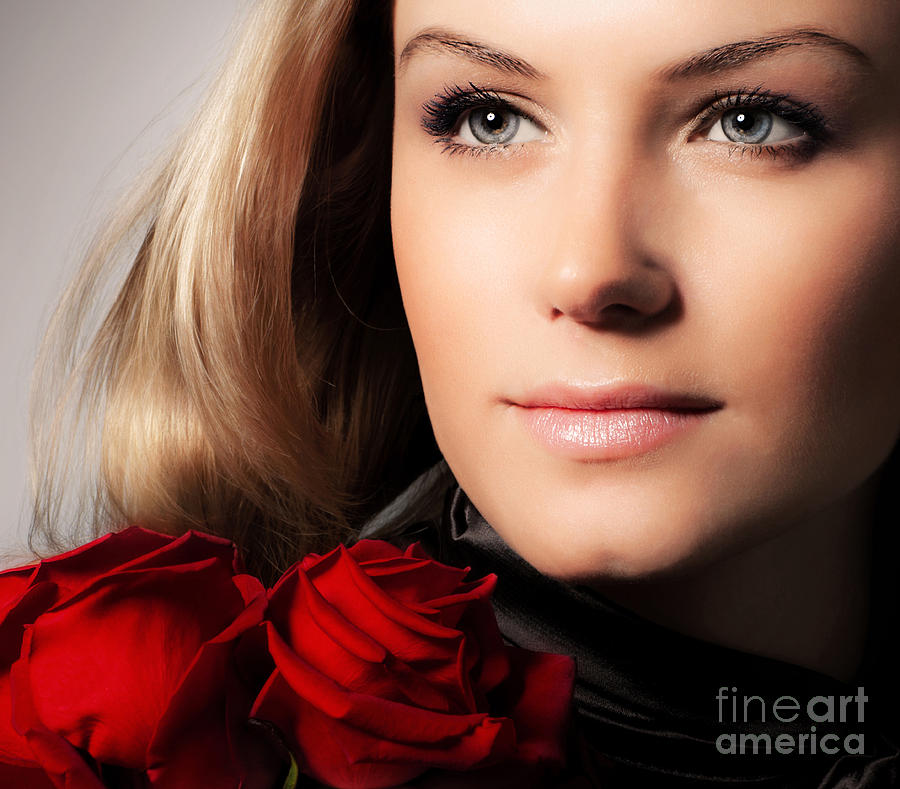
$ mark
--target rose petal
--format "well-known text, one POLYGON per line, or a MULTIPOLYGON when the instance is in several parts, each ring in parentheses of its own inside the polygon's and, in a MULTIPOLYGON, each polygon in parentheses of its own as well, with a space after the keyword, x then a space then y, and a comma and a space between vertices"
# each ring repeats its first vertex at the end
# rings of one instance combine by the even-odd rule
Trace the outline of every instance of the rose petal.
POLYGON ((452 594, 429 600, 426 604, 437 612, 438 620, 444 626, 458 629, 460 617, 471 605, 489 601, 496 585, 496 575, 490 574, 475 582, 461 584, 452 594))
MULTIPOLYGON (((132 768, 143 783, 150 742, 154 743, 151 785, 160 789, 204 785, 267 789, 274 782, 280 759, 245 722, 256 690, 243 685, 234 657, 245 633, 259 626, 268 599, 258 579, 233 574, 238 565, 235 547, 227 540, 191 532, 175 538, 132 527, 36 565, 0 573, 0 756, 29 780, 47 771, 53 785, 96 789, 107 777, 117 783, 132 768), (88 765, 75 745, 91 756, 88 765)), ((255 656, 249 666, 265 662, 255 656)))
POLYGON ((3 615, 21 596, 30 584, 38 565, 30 565, 22 568, 14 568, 0 572, 0 622, 2 622, 3 615))
POLYGON ((468 572, 468 568, 458 568, 436 562, 425 556, 421 557, 399 556, 363 561, 354 553, 355 546, 347 551, 365 572, 370 577, 384 590, 397 600, 407 604, 430 606, 428 601, 457 592, 468 572))
POLYGON ((22 593, 19 599, 9 606, 0 624, 0 757, 9 762, 24 765, 33 764, 33 755, 24 737, 13 728, 11 703, 12 695, 10 684, 9 669, 21 654, 25 626, 33 621, 56 598, 57 590, 54 584, 40 583, 22 593))
POLYGON ((33 582, 49 580, 57 584, 64 596, 75 594, 86 585, 94 583, 114 571, 120 573, 129 570, 158 568, 179 565, 187 566, 202 560, 215 557, 233 567, 235 560, 235 548, 229 541, 215 536, 189 531, 177 538, 134 526, 119 532, 107 534, 90 543, 63 554, 41 561, 33 582))
MULTIPOLYGON (((270 633, 270 648, 279 673, 299 697, 306 700, 330 718, 367 731, 377 731, 378 735, 387 739, 427 745, 436 741, 460 736, 482 724, 487 717, 484 713, 460 714, 448 714, 414 707, 389 700, 347 690, 320 673, 300 658, 281 640, 273 629, 270 633)), ((264 700, 265 690, 258 699, 251 716, 271 720, 267 715, 257 713, 264 700)))
POLYGON ((571 711, 571 702, 575 671, 574 659, 567 656, 533 652, 510 647, 512 666, 511 680, 500 688, 504 697, 497 705, 506 710, 515 723, 517 738, 517 760, 532 764, 539 764, 554 768, 561 766, 565 763, 564 741, 571 711))
POLYGON ((58 584, 63 594, 71 594, 86 583, 106 574, 136 557, 164 546, 172 542, 174 538, 138 527, 132 527, 120 532, 106 534, 91 542, 67 552, 41 561, 33 582, 48 580, 58 584))
POLYGON ((454 639, 458 633, 452 628, 444 627, 423 617, 387 594, 364 572, 343 547, 339 546, 338 550, 326 557, 307 573, 313 584, 328 601, 364 631, 371 632, 388 650, 411 663, 411 657, 421 648, 421 639, 454 639), (371 619, 372 615, 385 621, 385 631, 372 630, 371 619), (383 640, 392 636, 398 639, 396 644, 383 640), (410 634, 415 634, 417 640, 410 640, 410 634))
POLYGON ((0 786, 11 787, 18 789, 54 789, 54 784, 43 769, 16 766, 0 762, 0 786))
POLYGON ((305 572, 295 570, 286 581, 280 584, 270 597, 269 618, 277 623, 282 634, 292 643, 298 644, 311 641, 307 628, 314 626, 331 641, 340 645, 342 653, 346 652, 360 660, 381 663, 387 654, 385 648, 353 624, 321 596, 309 580, 305 572))
POLYGON ((134 571, 101 578, 64 603, 39 617, 34 626, 30 653, 23 653, 29 666, 34 705, 44 725, 91 753, 99 761, 143 769, 147 746, 168 701, 203 642, 220 632, 242 607, 240 597, 231 583, 231 568, 212 558, 188 571, 183 568, 158 568, 150 572, 134 571), (96 648, 96 633, 115 634, 103 640, 103 649, 96 648), (216 605, 209 605, 210 590, 217 594, 216 605))
MULTIPOLYGON (((104 789, 100 781, 69 742, 43 725, 34 707, 30 690, 29 667, 23 657, 13 665, 10 671, 10 681, 13 725, 26 739, 34 758, 57 789, 104 789)), ((33 632, 29 626, 26 630, 23 642, 23 654, 29 654, 33 632)))
POLYGON ((320 593, 349 620, 361 630, 371 634, 395 657, 418 673, 433 686, 439 687, 447 694, 451 710, 474 711, 474 698, 465 660, 466 653, 464 636, 460 630, 446 627, 423 616, 389 596, 343 551, 328 557, 310 571, 310 579, 320 593))
POLYGON ((206 786, 239 789, 269 789, 274 783, 280 768, 278 756, 259 732, 247 724, 253 699, 253 690, 242 683, 234 665, 235 644, 242 635, 261 623, 266 604, 266 592, 257 579, 242 574, 233 579, 240 590, 246 607, 222 632, 202 645, 160 720, 148 750, 147 771, 153 789, 206 786))
POLYGON ((382 540, 362 539, 353 544, 347 551, 354 559, 358 563, 388 559, 399 558, 404 556, 404 552, 392 544, 382 540))
POLYGON ((420 774, 431 765, 467 769, 508 757, 514 748, 514 730, 509 719, 495 719, 483 714, 464 716, 432 713, 370 697, 346 693, 296 661, 278 660, 289 671, 290 681, 280 670, 275 673, 258 700, 251 715, 275 722, 294 742, 305 772, 331 786, 342 787, 373 787, 394 786, 420 774))
POLYGON ((304 722, 303 732, 305 739, 300 751, 307 757, 303 764, 304 771, 327 785, 341 788, 368 789, 396 786, 412 779, 433 767, 451 767, 455 769, 468 769, 493 760, 506 758, 512 750, 514 736, 512 726, 488 718, 484 718, 484 725, 475 727, 464 735, 444 743, 440 741, 421 746, 387 740, 379 736, 375 737, 329 718, 303 700, 298 700, 298 714, 304 722))
POLYGON ((492 607, 488 599, 475 602, 466 609, 459 622, 460 629, 469 634, 470 645, 476 660, 470 671, 473 686, 483 694, 487 693, 506 680, 510 673, 511 668, 509 652, 503 641, 492 607))

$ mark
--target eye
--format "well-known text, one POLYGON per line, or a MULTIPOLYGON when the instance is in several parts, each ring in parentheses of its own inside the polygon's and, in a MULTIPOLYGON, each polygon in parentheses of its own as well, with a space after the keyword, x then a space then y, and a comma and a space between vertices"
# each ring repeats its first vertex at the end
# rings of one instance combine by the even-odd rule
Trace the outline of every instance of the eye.
POLYGON ((526 117, 506 107, 498 106, 482 106, 466 111, 461 118, 458 135, 461 142, 470 146, 493 145, 504 145, 512 143, 521 143, 539 140, 545 136, 545 132, 532 121, 526 117))
POLYGON ((740 143, 751 145, 768 145, 785 142, 807 136, 805 130, 798 125, 788 121, 772 111, 757 107, 746 106, 734 108, 724 112, 716 123, 711 127, 706 139, 713 141, 740 143))
POLYGON ((494 91, 480 87, 470 82, 467 87, 448 86, 423 104, 421 123, 424 130, 442 146, 442 152, 449 154, 459 153, 476 156, 504 155, 513 151, 518 144, 546 140, 547 128, 514 102, 494 91))

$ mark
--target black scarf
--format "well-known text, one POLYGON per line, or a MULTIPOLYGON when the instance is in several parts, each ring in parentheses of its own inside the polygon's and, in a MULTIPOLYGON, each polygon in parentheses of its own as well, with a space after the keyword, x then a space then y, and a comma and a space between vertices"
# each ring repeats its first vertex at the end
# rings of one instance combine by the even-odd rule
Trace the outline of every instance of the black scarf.
MULTIPOLYGON (((404 545, 417 540, 440 562, 471 567, 473 576, 494 573, 499 577, 493 601, 501 631, 508 642, 532 650, 573 655, 577 663, 574 730, 571 739, 570 774, 603 789, 667 789, 722 786, 797 789, 867 789, 900 787, 900 694, 898 688, 897 586, 893 574, 876 567, 875 608, 863 665, 854 681, 846 684, 815 671, 691 638, 637 616, 586 587, 559 582, 542 574, 516 554, 482 517, 457 484, 447 492, 443 516, 402 530, 388 539, 404 545), (808 717, 805 705, 816 696, 835 698, 833 709, 839 713, 839 697, 847 697, 845 721, 821 721, 808 717), (788 695, 801 704, 794 720, 779 720, 773 713, 774 702, 788 695), (740 751, 741 735, 755 735, 744 741, 744 753, 721 753, 719 746, 740 751), (749 695, 763 698, 749 701, 745 722, 742 703, 749 695), (860 747, 861 734, 865 753, 848 753, 860 747), (860 686, 868 699, 858 699, 860 686)), ((879 531, 894 547, 896 518, 882 517, 879 531)), ((882 538, 876 556, 893 565, 897 559, 882 538)), ((780 718, 790 719, 794 713, 790 700, 781 702, 780 718)), ((828 713, 827 701, 812 707, 818 718, 828 713)))

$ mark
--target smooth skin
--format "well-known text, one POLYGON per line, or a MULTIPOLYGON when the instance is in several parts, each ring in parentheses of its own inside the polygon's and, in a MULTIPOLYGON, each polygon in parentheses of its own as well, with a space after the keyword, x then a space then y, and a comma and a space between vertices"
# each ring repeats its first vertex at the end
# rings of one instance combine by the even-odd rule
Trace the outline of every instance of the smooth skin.
POLYGON ((396 87, 391 211, 397 269, 436 439, 456 478, 484 517, 521 556, 544 573, 593 586, 641 614, 692 635, 849 678, 857 667, 867 626, 867 551, 874 481, 900 434, 900 4, 889 0, 785 0, 776 4, 737 0, 564 0, 396 0, 394 14, 396 87), (636 383, 713 398, 722 406, 653 450, 600 461, 553 451, 525 430, 516 405, 530 389, 553 382, 596 385, 636 383), (506 103, 463 111, 451 131, 437 135, 426 104, 448 91, 474 91, 473 86, 506 103), (742 123, 772 130, 761 140, 733 136, 741 95, 779 95, 775 111, 753 105, 742 123), (498 145, 483 133, 488 120, 519 124, 514 136, 498 145))

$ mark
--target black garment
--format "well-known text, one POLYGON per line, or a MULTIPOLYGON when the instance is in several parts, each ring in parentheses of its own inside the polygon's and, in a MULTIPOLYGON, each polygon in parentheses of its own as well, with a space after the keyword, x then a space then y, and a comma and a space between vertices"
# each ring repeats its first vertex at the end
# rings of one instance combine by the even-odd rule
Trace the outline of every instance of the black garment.
MULTIPOLYGON (((433 557, 448 564, 471 567, 473 578, 494 572, 498 577, 493 603, 501 631, 507 642, 532 650, 572 655, 576 660, 575 715, 571 739, 569 777, 586 777, 588 785, 611 789, 673 789, 720 786, 798 789, 879 789, 900 786, 900 700, 897 690, 897 586, 893 574, 877 569, 876 607, 863 666, 854 681, 846 684, 819 673, 787 663, 742 652, 688 637, 639 617, 588 588, 560 582, 543 575, 516 554, 488 524, 457 485, 451 485, 442 517, 409 526, 387 538, 401 546, 418 540, 433 557), (845 722, 818 722, 806 716, 805 705, 815 696, 838 697, 834 709, 839 712, 839 697, 856 695, 864 687, 863 720, 859 722, 860 699, 847 702, 845 722), (738 746, 740 734, 769 735, 772 755, 766 755, 766 736, 756 741, 760 752, 752 753, 754 740, 747 740, 748 753, 721 754, 715 744, 722 734, 733 734, 738 746), (772 713, 773 702, 788 695, 802 704, 795 721, 781 722, 772 713), (759 721, 760 701, 749 701, 750 720, 744 723, 742 701, 744 696, 760 696, 766 704, 765 721, 759 721), (779 754, 775 746, 779 735, 791 736, 794 753, 779 754), (864 741, 864 755, 849 755, 843 746, 848 735, 851 750, 864 741), (837 754, 822 753, 823 736, 837 735, 823 742, 837 754), (721 709, 716 696, 725 688, 721 709), (731 705, 738 698, 736 721, 731 705), (810 753, 815 733, 817 753, 810 753)), ((887 556, 883 540, 876 555, 896 562, 896 553, 887 556)), ((891 516, 888 533, 893 548, 895 519, 891 516)), ((792 717, 786 701, 780 709, 782 719, 792 717)), ((813 708, 818 715, 826 712, 825 701, 813 708)))

